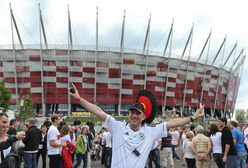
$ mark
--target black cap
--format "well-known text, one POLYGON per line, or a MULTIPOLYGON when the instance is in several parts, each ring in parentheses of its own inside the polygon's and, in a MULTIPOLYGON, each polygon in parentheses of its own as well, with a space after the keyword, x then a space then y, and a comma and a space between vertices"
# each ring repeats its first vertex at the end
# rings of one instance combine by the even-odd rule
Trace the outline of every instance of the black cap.
POLYGON ((218 120, 220 120, 226 124, 227 124, 227 120, 226 117, 223 117, 218 120))
POLYGON ((137 111, 145 113, 145 110, 143 105, 141 104, 135 103, 137 104, 133 104, 129 109, 130 110, 137 110, 137 111))

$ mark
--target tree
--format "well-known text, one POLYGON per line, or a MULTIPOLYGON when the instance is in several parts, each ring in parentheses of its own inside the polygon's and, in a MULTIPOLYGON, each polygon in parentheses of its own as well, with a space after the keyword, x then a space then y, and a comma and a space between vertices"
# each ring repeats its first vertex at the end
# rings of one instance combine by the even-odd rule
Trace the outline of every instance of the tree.
POLYGON ((4 86, 4 81, 0 81, 0 107, 4 108, 3 109, 3 111, 7 111, 8 110, 11 99, 11 94, 9 90, 4 86))
POLYGON ((24 121, 33 117, 36 115, 34 110, 33 107, 33 103, 29 95, 25 96, 24 99, 23 106, 20 107, 20 118, 24 121))
POLYGON ((235 117, 238 122, 244 122, 248 120, 248 113, 247 115, 248 110, 245 111, 244 109, 238 109, 236 110, 235 111, 235 117))

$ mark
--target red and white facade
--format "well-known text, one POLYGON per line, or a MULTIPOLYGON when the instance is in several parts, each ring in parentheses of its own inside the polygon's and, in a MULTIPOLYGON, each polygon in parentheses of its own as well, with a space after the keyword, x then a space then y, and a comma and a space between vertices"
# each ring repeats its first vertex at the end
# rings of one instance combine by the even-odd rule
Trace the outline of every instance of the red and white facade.
POLYGON ((177 107, 182 110, 196 108, 202 101, 206 108, 212 111, 218 110, 224 112, 233 110, 239 85, 239 78, 237 74, 233 74, 230 70, 222 69, 210 65, 206 62, 196 61, 192 59, 180 59, 178 55, 167 56, 163 57, 158 54, 151 54, 147 55, 135 50, 121 52, 117 49, 105 48, 99 48, 97 52, 93 48, 87 47, 82 47, 78 49, 69 50, 56 47, 45 50, 33 47, 28 47, 20 50, 4 49, 0 49, 0 80, 4 80, 6 89, 7 87, 12 94, 12 99, 11 103, 14 105, 19 102, 25 95, 30 94, 38 113, 50 112, 55 107, 56 111, 81 111, 74 106, 70 105, 78 103, 68 95, 68 89, 72 81, 78 89, 80 95, 89 101, 100 105, 105 109, 117 114, 118 112, 127 110, 128 105, 135 103, 137 93, 142 89, 146 89, 153 92, 158 101, 159 109, 163 111, 167 108, 177 107))

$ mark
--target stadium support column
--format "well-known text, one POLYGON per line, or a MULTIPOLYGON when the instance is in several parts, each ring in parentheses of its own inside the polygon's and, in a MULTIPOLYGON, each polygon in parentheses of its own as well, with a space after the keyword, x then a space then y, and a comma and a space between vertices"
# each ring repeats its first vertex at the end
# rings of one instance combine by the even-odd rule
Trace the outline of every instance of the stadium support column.
POLYGON ((97 76, 97 62, 98 48, 98 6, 96 9, 96 41, 95 56, 95 72, 94 87, 94 95, 93 100, 94 98, 93 102, 96 103, 96 90, 97 76))
POLYGON ((42 116, 45 116, 45 108, 44 93, 45 92, 43 80, 43 54, 42 39, 42 32, 43 34, 44 39, 46 50, 47 48, 47 44, 46 35, 43 22, 42 15, 40 8, 40 4, 38 4, 39 8, 39 26, 40 42, 40 55, 41 67, 41 71, 40 69, 41 73, 41 98, 42 112, 42 116))
MULTIPOLYGON (((68 6, 68 60, 67 64, 68 70, 68 89, 70 86, 70 81, 71 83, 70 76, 71 76, 70 73, 70 60, 71 52, 73 44, 72 39, 71 24, 70 16, 69 5, 68 6)), ((68 91, 68 114, 66 115, 70 116, 71 112, 71 97, 68 91)))
POLYGON ((120 81, 119 94, 118 109, 118 115, 122 114, 121 113, 122 97, 122 78, 123 74, 122 76, 123 63, 123 59, 124 45, 124 41, 125 25, 125 20, 126 12, 124 9, 124 13, 122 26, 121 41, 120 45, 121 57, 120 77, 120 81))
MULTIPOLYGON (((208 44, 207 56, 204 66, 204 71, 201 84, 201 90, 200 99, 199 103, 201 103, 205 104, 202 102, 203 96, 204 87, 205 83, 206 73, 206 69, 208 61, 209 55, 210 46, 210 42, 212 30, 211 30, 204 45, 202 50, 198 58, 197 62, 199 63, 200 60, 207 44, 208 44)), ((204 117, 202 119, 202 123, 206 122, 205 121, 205 114, 204 117)))
MULTIPOLYGON (((188 77, 188 73, 189 73, 188 71, 190 59, 191 52, 192 42, 193 37, 192 39, 194 25, 194 23, 191 29, 191 31, 189 37, 188 41, 189 40, 190 40, 190 44, 189 53, 187 61, 187 62, 186 77, 184 87, 183 102, 182 102, 183 104, 182 109, 184 112, 185 102, 187 91, 187 85, 188 81, 187 83, 188 77)), ((181 115, 182 117, 182 112, 181 115)))
MULTIPOLYGON (((193 32, 193 29, 194 23, 192 27, 186 43, 181 57, 182 62, 183 62, 183 58, 187 48, 189 42, 191 38, 191 36, 193 32)), ((186 88, 185 86, 183 90, 183 98, 182 100, 180 96, 181 103, 180 101, 180 116, 182 117, 183 116, 184 106, 184 101, 183 103, 185 94, 184 92, 186 92, 186 88)), ((179 71, 181 68, 181 64, 179 67, 179 71)), ((186 81, 187 77, 187 73, 186 76, 185 81, 186 81)), ((185 83, 184 81, 184 86, 186 85, 186 82, 185 83)), ((188 66, 188 63, 187 64, 188 66)))
POLYGON ((15 91, 16 107, 16 109, 19 102, 19 95, 18 91, 17 76, 17 69, 16 65, 17 66, 16 64, 15 47, 14 35, 13 26, 13 13, 11 7, 11 3, 10 6, 10 17, 11 25, 12 41, 12 53, 14 65, 14 71, 15 87, 15 91))
POLYGON ((146 89, 147 77, 147 69, 148 59, 149 49, 150 33, 150 25, 151 19, 151 15, 150 13, 150 18, 149 18, 147 30, 143 49, 143 55, 145 51, 145 47, 146 49, 146 54, 145 65, 145 69, 144 76, 145 74, 144 85, 144 89, 146 89))
MULTIPOLYGON (((213 61, 212 62, 211 66, 213 66, 213 65, 215 62, 219 54, 222 49, 222 48, 224 45, 226 41, 226 37, 225 37, 216 55, 213 61)), ((211 106, 211 112, 212 110, 212 104, 210 104, 211 106)), ((210 81, 209 84, 210 86, 210 81)))
POLYGON ((170 47, 168 59, 168 64, 167 73, 165 86, 164 97, 163 105, 162 110, 162 115, 165 110, 167 98, 166 96, 167 92, 169 77, 170 67, 170 61, 171 55, 172 43, 173 31, 174 19, 173 19, 169 33, 166 44, 164 49, 163 56, 164 58, 166 53, 166 51, 169 43, 170 41, 170 47))
MULTIPOLYGON (((237 45, 237 43, 236 43, 230 53, 227 59, 225 60, 224 64, 222 64, 224 59, 224 49, 223 52, 223 56, 221 61, 221 65, 218 72, 218 79, 216 89, 214 104, 214 111, 215 113, 218 98, 219 90, 220 78, 222 77, 221 73, 222 69, 223 71, 226 64, 231 56, 237 45)), ((212 113, 211 116, 213 117, 212 113)))

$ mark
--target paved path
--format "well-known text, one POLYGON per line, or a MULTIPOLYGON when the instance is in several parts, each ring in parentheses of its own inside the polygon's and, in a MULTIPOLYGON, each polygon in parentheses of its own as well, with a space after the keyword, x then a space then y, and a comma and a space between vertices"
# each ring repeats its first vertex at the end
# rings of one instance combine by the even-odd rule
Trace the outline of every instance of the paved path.
MULTIPOLYGON (((100 160, 96 160, 98 161, 92 161, 91 164, 91 168, 104 168, 103 164, 102 166, 100 160)), ((183 166, 181 160, 178 160, 174 159, 175 167, 176 168, 187 168, 187 166, 183 166)), ((215 164, 212 160, 211 165, 210 167, 213 168, 217 168, 216 164, 215 164)), ((38 166, 38 168, 42 168, 42 165, 41 158, 40 158, 38 166)), ((49 163, 48 165, 49 161, 47 157, 47 168, 49 168, 49 163)), ((23 161, 21 167, 22 168, 23 168, 23 161)), ((178 151, 178 153, 180 157, 180 153, 178 151)), ((81 166, 82 168, 82 165, 81 166)))

